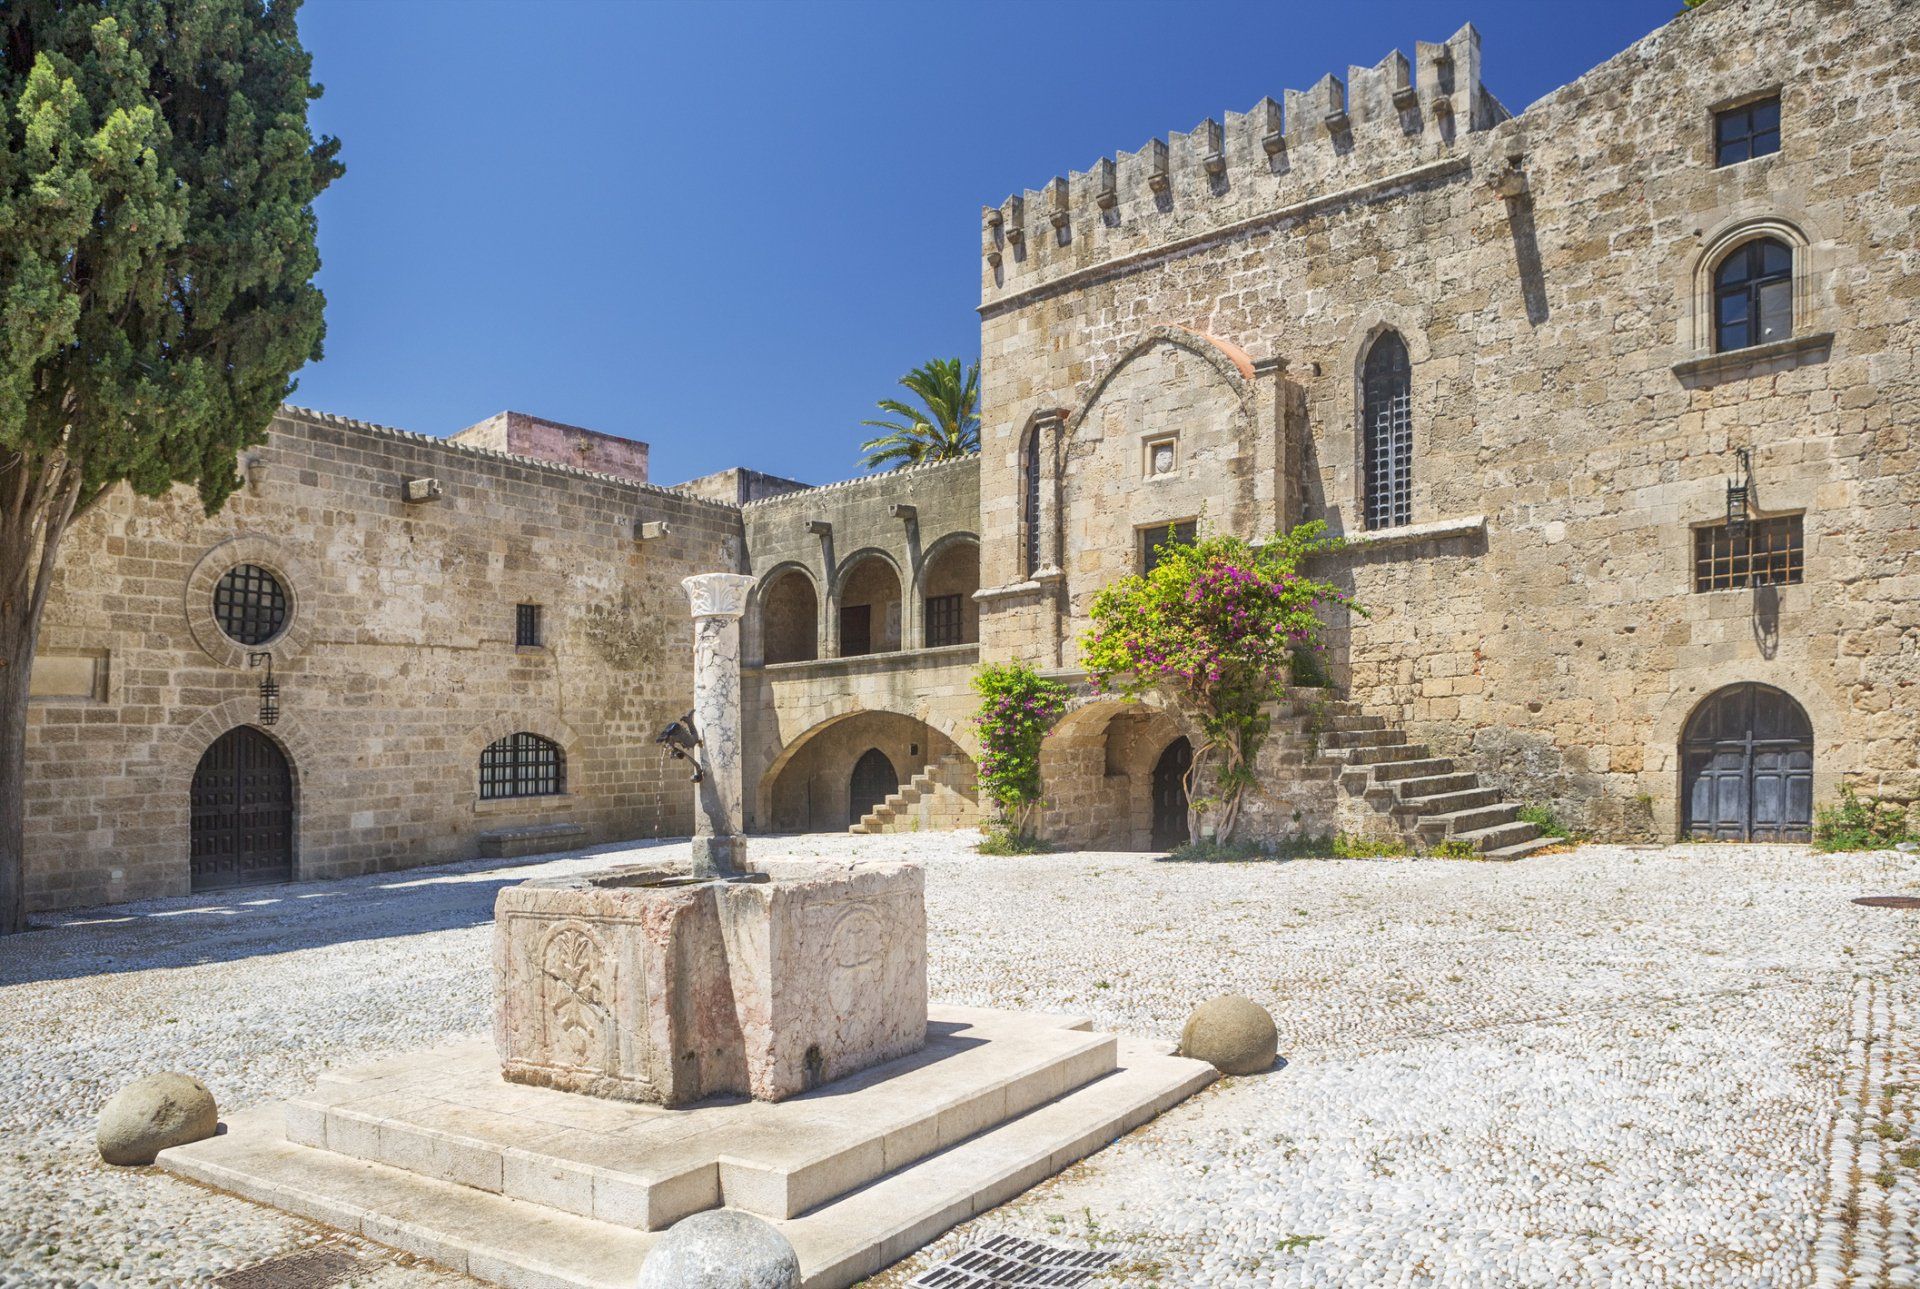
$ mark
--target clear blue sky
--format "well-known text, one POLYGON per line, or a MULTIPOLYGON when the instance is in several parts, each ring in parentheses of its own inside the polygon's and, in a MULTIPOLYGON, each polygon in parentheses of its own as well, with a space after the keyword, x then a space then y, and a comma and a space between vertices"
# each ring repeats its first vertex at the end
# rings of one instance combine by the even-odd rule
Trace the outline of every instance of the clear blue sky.
POLYGON ((1413 0, 1208 2, 746 3, 308 0, 300 24, 327 94, 313 109, 316 129, 342 137, 347 173, 318 205, 329 323, 325 360, 301 373, 296 403, 438 435, 509 407, 651 442, 653 479, 666 484, 738 463, 819 483, 858 474, 859 422, 907 369, 932 356, 977 357, 979 207, 1108 155, 1402 49, 1477 24, 1487 85, 1515 112, 1670 19, 1680 0, 1413 0))

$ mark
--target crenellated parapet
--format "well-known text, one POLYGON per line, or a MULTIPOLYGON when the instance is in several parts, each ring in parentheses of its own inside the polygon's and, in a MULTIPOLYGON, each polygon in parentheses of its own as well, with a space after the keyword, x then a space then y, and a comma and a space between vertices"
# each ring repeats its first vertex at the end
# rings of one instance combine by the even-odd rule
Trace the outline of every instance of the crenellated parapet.
POLYGON ((1459 136, 1494 126, 1509 114, 1481 84, 1479 33, 1469 24, 1443 43, 1418 42, 1414 60, 1395 50, 1373 67, 1350 67, 1345 80, 1330 74, 1306 90, 1286 90, 1280 102, 1265 97, 1246 113, 1233 113, 1111 157, 982 210, 982 307, 1011 302, 1033 290, 1138 254, 1150 252, 1461 155, 1459 136))

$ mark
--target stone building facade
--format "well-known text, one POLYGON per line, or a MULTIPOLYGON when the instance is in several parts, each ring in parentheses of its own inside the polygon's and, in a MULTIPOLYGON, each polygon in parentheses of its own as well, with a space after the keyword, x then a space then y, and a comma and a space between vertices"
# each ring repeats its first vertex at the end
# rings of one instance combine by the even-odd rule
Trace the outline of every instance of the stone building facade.
MULTIPOLYGON (((1489 92, 1472 27, 1048 182, 982 212, 983 449, 979 457, 817 488, 738 469, 665 490, 646 483, 646 446, 509 412, 444 441, 289 410, 246 463, 248 486, 220 516, 117 496, 73 535, 47 621, 31 737, 30 900, 41 908, 188 890, 195 773, 221 740, 233 784, 273 785, 262 738, 289 764, 292 872, 307 876, 687 830, 684 784, 649 741, 688 701, 684 574, 728 569, 760 580, 744 627, 748 821, 757 830, 900 828, 973 819, 970 676, 981 661, 1022 659, 1073 682, 1090 600, 1172 528, 1260 536, 1317 518, 1350 543, 1324 565, 1370 612, 1332 625, 1335 696, 1289 694, 1248 817, 1260 836, 1386 825, 1509 853, 1530 834, 1511 810, 1531 802, 1609 837, 1796 836, 1842 781, 1901 801, 1920 796, 1920 452, 1913 439, 1920 216, 1920 6, 1895 0, 1712 0, 1517 114, 1489 92), (281 633, 250 649, 223 632, 213 606, 223 578, 244 565, 272 574, 288 602, 281 633), (281 715, 262 726, 253 651, 272 654, 281 715), (539 605, 536 645, 516 647, 518 605, 539 605), (482 797, 505 776, 558 791, 482 797)), ((1184 739, 1172 712, 1082 695, 1043 748, 1048 833, 1076 845, 1165 845, 1184 739)))
POLYGON ((989 397, 982 458, 983 653, 1071 670, 1090 595, 1137 559, 1141 533, 1180 520, 1251 537, 1314 518, 1354 541, 1329 568, 1372 611, 1337 631, 1335 678, 1354 701, 1439 752, 1468 760, 1505 793, 1611 835, 1673 836, 1717 793, 1785 792, 1798 816, 1843 779, 1903 800, 1916 796, 1920 721, 1920 564, 1916 564, 1915 198, 1920 195, 1920 7, 1888 0, 1724 0, 1683 16, 1516 116, 1486 92, 1473 29, 1168 139, 1006 200, 983 216, 982 344, 989 397), (1702 744, 1791 744, 1789 765, 1685 766, 1689 722, 1719 693, 1738 729, 1690 728, 1702 744), (1779 249, 1746 336, 1714 311, 1763 244, 1779 249), (1751 461, 1746 540, 1729 532, 1729 479, 1747 483, 1751 461), (1369 359, 1377 382, 1399 396, 1369 407, 1369 359))

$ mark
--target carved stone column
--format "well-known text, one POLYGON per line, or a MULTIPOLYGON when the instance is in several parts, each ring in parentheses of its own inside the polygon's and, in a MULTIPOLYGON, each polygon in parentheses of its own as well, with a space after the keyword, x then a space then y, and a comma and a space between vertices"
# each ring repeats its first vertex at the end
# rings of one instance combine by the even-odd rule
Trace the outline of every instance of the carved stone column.
POLYGON ((700 744, 692 873, 698 877, 737 876, 744 847, 741 764, 740 620, 755 579, 747 575, 717 573, 688 577, 681 582, 690 599, 694 625, 694 720, 700 744))

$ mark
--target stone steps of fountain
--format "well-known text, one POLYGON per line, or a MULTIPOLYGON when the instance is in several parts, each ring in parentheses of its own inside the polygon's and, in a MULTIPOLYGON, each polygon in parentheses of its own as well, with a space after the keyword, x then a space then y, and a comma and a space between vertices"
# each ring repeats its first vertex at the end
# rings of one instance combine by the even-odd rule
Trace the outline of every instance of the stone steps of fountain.
POLYGON ((492 1044, 481 1039, 322 1079, 313 1093, 287 1103, 288 1140, 591 1217, 657 1231, 693 1212, 724 1204, 772 1219, 789 1218, 1007 1118, 1021 1114, 1113 1070, 1116 1040, 1075 1019, 934 1008, 924 1049, 783 1102, 736 1101, 674 1109, 572 1094, 505 1082, 492 1044))
MULTIPOLYGON (((291 1140, 284 1106, 268 1106, 228 1116, 223 1135, 162 1153, 159 1163, 166 1171, 353 1232, 491 1283, 540 1289, 628 1289, 656 1235, 612 1214, 600 1218, 291 1140)), ((774 1220, 799 1253, 806 1289, 842 1289, 906 1256, 943 1231, 1010 1198, 1138 1126, 1212 1081, 1212 1067, 1170 1054, 1170 1045, 1123 1038, 1113 1043, 1109 1071, 1030 1107, 983 1120, 972 1133, 901 1163, 885 1162, 882 1173, 865 1185, 794 1216, 774 1220)), ((958 1026, 949 1036, 990 1052, 1017 1021, 1097 1040, 1108 1036, 1061 1028, 1064 1019, 937 1007, 931 1015, 958 1026)), ((810 1095, 839 1102, 842 1121, 851 1129, 882 1101, 909 1094, 876 1066, 877 1080, 855 1088, 865 1074, 810 1095)), ((590 1099, 541 1089, 517 1089, 578 1103, 590 1099)), ((654 1112, 683 1118, 713 1107, 654 1112)), ((938 1057, 934 1066, 958 1059, 958 1052, 938 1057)), ((1011 1087, 1011 1070, 997 1081, 1011 1087)))

